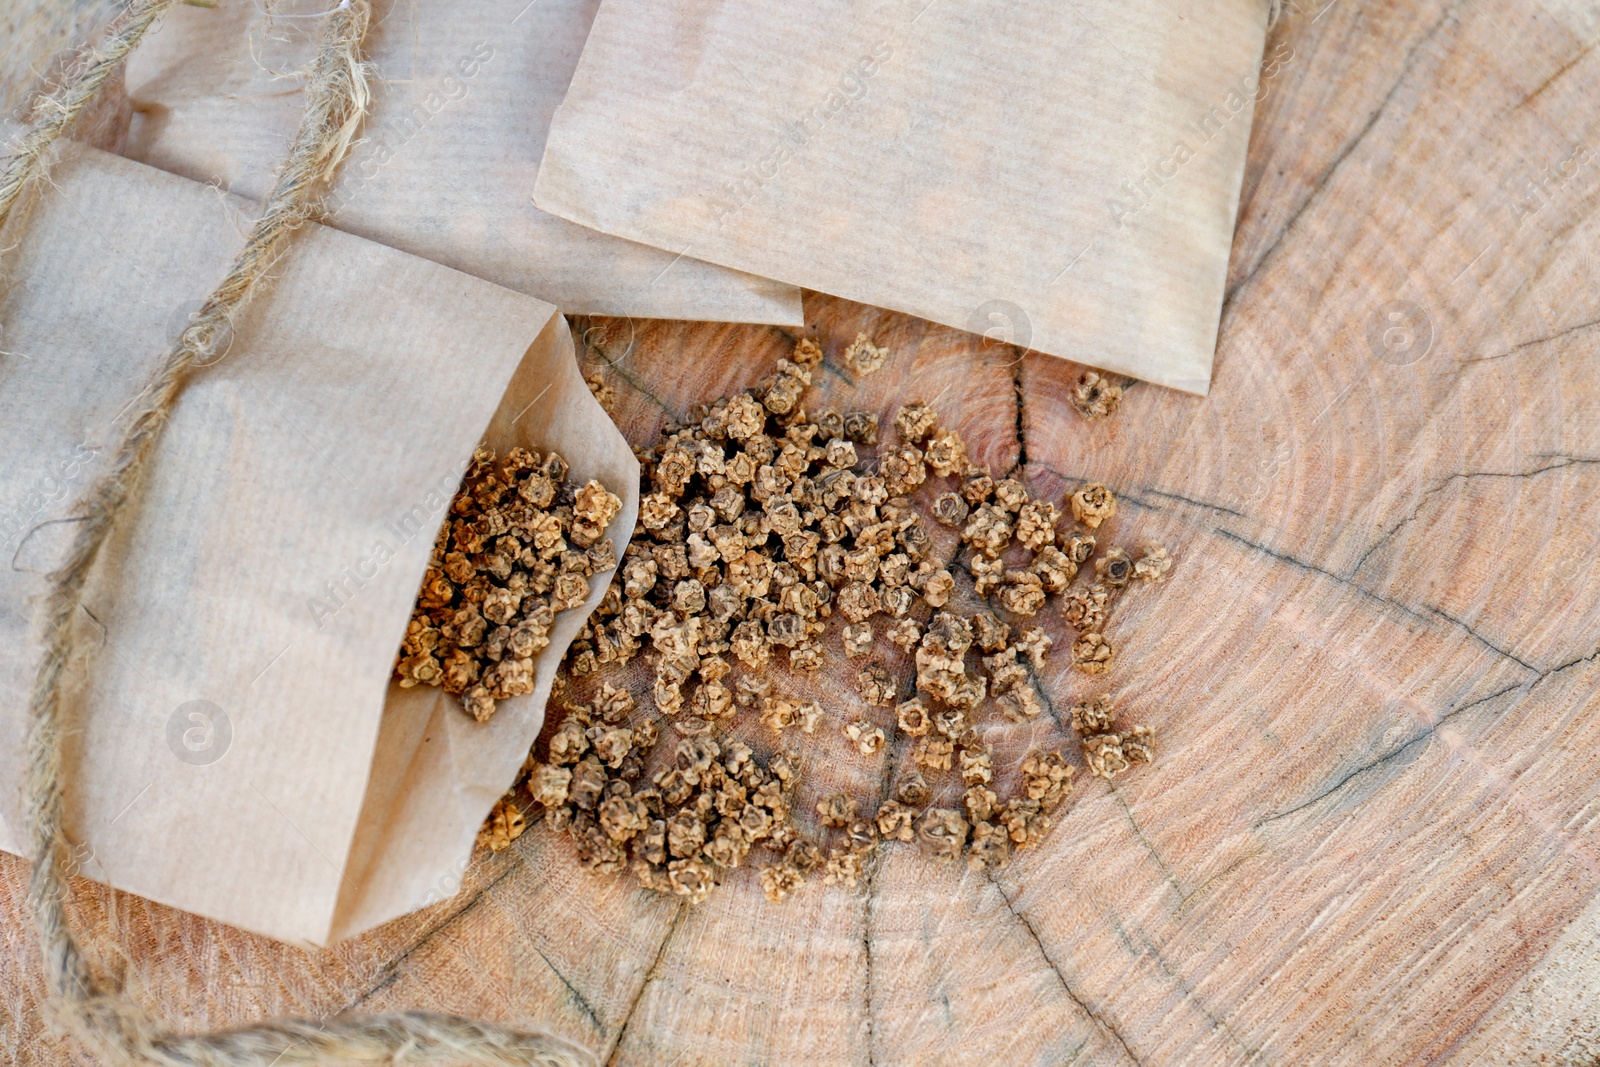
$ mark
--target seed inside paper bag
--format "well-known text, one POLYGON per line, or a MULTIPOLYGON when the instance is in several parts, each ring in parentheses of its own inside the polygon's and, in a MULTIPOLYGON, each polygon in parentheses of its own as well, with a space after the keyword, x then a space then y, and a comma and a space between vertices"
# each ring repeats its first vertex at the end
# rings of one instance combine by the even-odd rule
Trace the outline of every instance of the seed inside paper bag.
POLYGON ((465 709, 481 722, 495 712, 496 702, 534 690, 534 657, 546 647, 556 614, 583 604, 590 594, 590 576, 611 569, 616 562, 614 545, 603 532, 621 508, 621 500, 594 479, 577 488, 568 481, 568 463, 555 451, 543 457, 522 448, 513 448, 499 461, 492 450, 479 448, 439 533, 395 670, 400 686, 433 685, 460 696, 465 709))

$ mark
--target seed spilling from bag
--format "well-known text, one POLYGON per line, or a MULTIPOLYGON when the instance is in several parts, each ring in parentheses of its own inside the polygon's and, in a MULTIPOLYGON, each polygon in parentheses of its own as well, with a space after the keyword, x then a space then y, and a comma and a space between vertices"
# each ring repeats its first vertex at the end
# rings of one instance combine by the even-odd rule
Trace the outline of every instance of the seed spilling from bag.
MULTIPOLYGON (((566 704, 519 789, 507 795, 482 841, 498 851, 514 837, 507 809, 533 798, 551 827, 572 837, 580 861, 598 872, 632 871, 646 887, 698 901, 758 848, 771 856, 759 879, 769 898, 781 901, 817 870, 824 881, 855 885, 880 840, 918 841, 931 856, 992 868, 1043 837, 1070 791, 1075 768, 1057 750, 1037 749, 997 777, 993 748, 979 735, 991 708, 1002 722, 1031 723, 1046 711, 1039 680, 1052 641, 1033 618, 1051 607, 1105 655, 1073 658, 1085 675, 1110 667, 1110 648, 1100 631, 1131 577, 1159 582, 1171 561, 1150 544, 1137 565, 1118 547, 1103 549, 1110 567, 1089 568, 1097 540, 1086 528, 1059 530, 1064 508, 971 464, 965 445, 928 404, 907 404, 892 421, 899 442, 878 447, 876 413, 807 412, 801 402, 822 352, 805 339, 751 390, 696 407, 687 424, 668 424, 662 443, 639 451, 643 478, 639 522, 609 592, 568 651, 556 695, 570 678, 590 699, 566 704), (850 759, 895 759, 900 771, 887 779, 895 801, 831 794, 815 805, 795 802, 803 746, 824 726, 850 741, 850 759), (774 681, 817 671, 829 656, 823 638, 835 629, 847 659, 866 661, 853 673, 866 715, 779 692, 774 681), (939 560, 911 494, 938 477, 952 479, 949 489, 931 484, 932 515, 960 535, 955 559, 939 560), (950 602, 961 569, 992 609, 957 614, 950 602), (928 778, 958 777, 962 792, 948 807, 931 806, 928 778), (635 684, 624 668, 648 648, 654 687, 635 684), (881 652, 892 646, 914 660, 914 670, 894 678, 881 652), (737 734, 747 723, 772 742, 765 759, 737 734), (656 743, 668 726, 681 737, 659 763, 656 743), (886 753, 899 738, 914 739, 904 753, 886 753)), ((1096 714, 1074 719, 1090 772, 1109 778, 1152 755, 1147 728, 1114 729, 1109 700, 1099 701, 1096 714)), ((1099 522, 1111 519, 1115 499, 1103 485, 1078 490, 1099 522)))
POLYGON ((481 722, 494 714, 496 702, 534 690, 534 658, 550 644, 549 634, 556 615, 588 601, 591 576, 616 566, 615 548, 603 532, 621 508, 620 499, 595 480, 576 487, 567 481, 568 465, 556 451, 542 457, 523 448, 513 448, 499 461, 491 449, 477 449, 437 540, 394 672, 401 687, 433 684, 461 697, 464 708, 481 722))

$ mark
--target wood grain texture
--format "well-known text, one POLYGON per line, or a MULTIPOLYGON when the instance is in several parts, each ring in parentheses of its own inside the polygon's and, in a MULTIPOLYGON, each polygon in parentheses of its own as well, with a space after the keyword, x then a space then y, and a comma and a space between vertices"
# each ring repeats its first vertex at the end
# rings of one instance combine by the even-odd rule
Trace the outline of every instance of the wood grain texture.
MULTIPOLYGON (((1120 657, 1109 679, 1131 717, 1157 727, 1158 762, 1107 787, 1083 782, 1047 845, 992 877, 932 866, 907 846, 891 846, 861 892, 812 885, 783 907, 766 905, 750 872, 739 872, 697 909, 579 870, 566 843, 536 826, 504 855, 479 857, 455 898, 326 952, 295 950, 80 882, 76 920, 105 966, 123 971, 137 997, 184 1026, 214 1026, 274 1013, 423 1006, 541 1023, 590 1045, 605 1064, 1594 1064, 1600 1056, 1600 696, 1600 261, 1595 116, 1600 16, 1576 0, 1420 0, 1402 5, 1325 2, 1290 13, 1268 46, 1293 49, 1258 106, 1212 393, 1206 400, 1134 385, 1117 419, 1085 423, 1064 402, 1077 368, 886 312, 813 295, 807 319, 829 353, 817 403, 890 411, 902 399, 932 399, 997 471, 1018 465, 1037 493, 1099 477, 1121 493, 1115 540, 1164 539, 1178 560, 1170 583, 1127 601, 1112 626, 1120 657), (1384 358, 1370 339, 1397 298, 1425 315, 1432 343, 1384 358), (897 350, 889 369, 858 383, 836 360, 859 330, 897 350)), ((695 401, 755 381, 792 340, 772 328, 593 320, 574 324, 585 360, 619 390, 624 430, 643 441, 695 401)), ((30 1065, 86 1062, 46 1032, 25 904, 25 865, 0 856, 0 1060, 30 1065)), ((875 797, 907 742, 868 762, 832 734, 816 739, 802 800, 838 787, 875 797)), ((1049 717, 1035 725, 988 727, 1002 765, 1033 744, 1066 740, 1049 717)), ((1058 707, 1089 688, 1057 658, 1045 681, 1058 707)), ((854 714, 835 682, 853 672, 838 656, 831 674, 793 687, 831 690, 836 718, 854 714)))

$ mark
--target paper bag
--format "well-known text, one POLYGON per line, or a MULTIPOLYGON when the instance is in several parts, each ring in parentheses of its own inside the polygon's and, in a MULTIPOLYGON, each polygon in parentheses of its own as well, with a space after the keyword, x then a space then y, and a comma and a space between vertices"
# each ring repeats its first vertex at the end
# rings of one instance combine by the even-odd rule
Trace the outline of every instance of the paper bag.
MULTIPOLYGON (((483 817, 512 782, 540 726, 555 666, 610 580, 596 575, 588 604, 559 615, 532 694, 505 701, 487 724, 474 723, 443 690, 392 686, 392 668, 440 522, 477 443, 561 450, 578 479, 598 478, 625 501, 608 534, 621 547, 635 523, 638 468, 630 449, 583 384, 573 357, 570 331, 552 306, 352 235, 313 226, 302 232, 234 326, 226 356, 195 373, 89 584, 66 704, 65 795, 74 869, 119 888, 286 941, 325 944, 452 894, 483 817)), ((73 149, 58 167, 32 218, 5 231, 15 282, 0 300, 0 530, 9 567, 0 568, 0 808, 13 852, 26 840, 23 780, 28 695, 40 655, 36 608, 71 536, 77 500, 107 467, 136 394, 241 245, 256 207, 173 175, 88 149, 73 149)))
MULTIPOLYGON (((570 313, 801 325, 803 321, 797 289, 585 229, 535 209, 531 195, 549 119, 565 91, 598 0, 377 0, 366 47, 378 73, 362 142, 346 162, 330 199, 332 225, 551 302, 570 313)), ((267 18, 250 0, 232 0, 212 8, 176 6, 129 59, 126 88, 135 113, 123 153, 152 165, 256 199, 264 196, 303 110, 300 71, 312 56, 318 20, 292 16, 329 7, 318 0, 286 0, 271 6, 290 17, 267 18)))
POLYGON ((1018 345, 1197 393, 1207 391, 1254 100, 1260 91, 1266 6, 1258 0, 1022 0, 976 6, 941 0, 826 0, 795 6, 752 0, 604 0, 548 139, 533 198, 541 208, 598 230, 775 279, 916 315, 1018 345))

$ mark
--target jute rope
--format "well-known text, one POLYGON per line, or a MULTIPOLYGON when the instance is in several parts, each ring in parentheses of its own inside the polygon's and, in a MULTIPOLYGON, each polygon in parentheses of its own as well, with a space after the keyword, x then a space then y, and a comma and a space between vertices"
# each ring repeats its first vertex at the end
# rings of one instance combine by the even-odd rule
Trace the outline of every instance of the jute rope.
MULTIPOLYGON (((167 1067, 266 1067, 295 1064, 467 1064, 482 1067, 583 1067, 594 1062, 586 1051, 553 1037, 440 1014, 413 1012, 323 1020, 286 1019, 225 1031, 185 1036, 162 1029, 118 989, 97 981, 67 924, 64 861, 68 848, 63 822, 61 701, 64 673, 74 653, 74 616, 80 610, 84 585, 120 513, 136 493, 140 478, 193 367, 212 363, 229 334, 229 323, 287 246, 291 235, 318 209, 329 179, 349 148, 367 109, 368 87, 360 50, 370 18, 369 0, 347 0, 325 17, 323 38, 312 68, 301 125, 258 221, 225 277, 171 349, 136 401, 130 426, 113 456, 111 468, 88 492, 65 563, 50 576, 56 593, 43 611, 44 654, 30 698, 28 790, 33 870, 29 889, 54 1011, 71 1034, 112 1062, 167 1067)), ((23 153, 8 163, 0 195, 0 224, 26 182, 42 173, 50 147, 172 0, 134 0, 127 19, 111 39, 51 100, 22 139, 23 153)))
POLYGON ((83 110, 98 94, 108 77, 116 70, 154 22, 179 0, 133 0, 127 12, 102 45, 89 51, 80 59, 78 69, 57 92, 41 96, 34 104, 32 121, 17 142, 17 149, 0 172, 0 226, 4 225, 21 192, 44 171, 52 146, 83 110))

